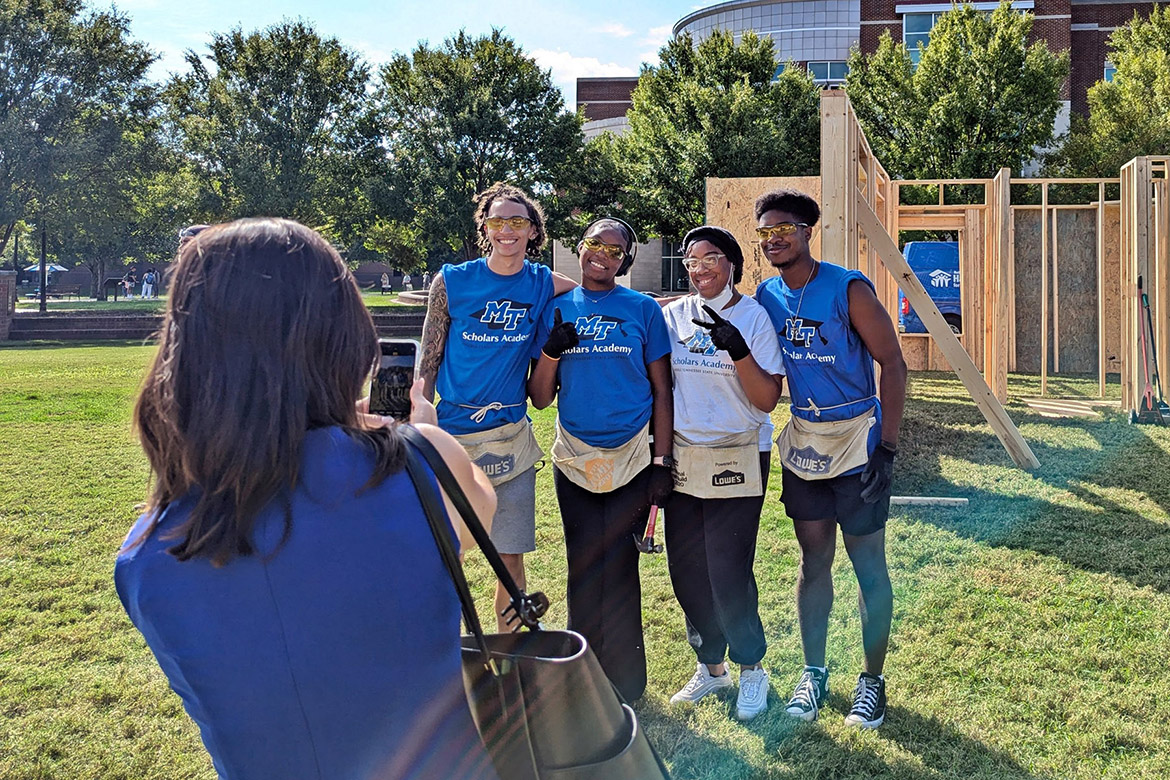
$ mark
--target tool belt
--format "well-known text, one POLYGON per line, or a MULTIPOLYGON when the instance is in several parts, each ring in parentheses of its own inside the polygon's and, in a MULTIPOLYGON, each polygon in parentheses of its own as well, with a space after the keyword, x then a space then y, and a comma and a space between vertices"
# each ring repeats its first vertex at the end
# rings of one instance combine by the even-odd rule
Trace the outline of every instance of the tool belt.
POLYGON ((757 428, 749 431, 731 434, 713 442, 697 444, 675 431, 673 445, 675 462, 675 489, 682 493, 700 498, 733 498, 758 496, 764 493, 760 466, 759 433, 757 428))
POLYGON ((632 438, 624 444, 614 448, 595 447, 568 433, 562 425, 558 416, 556 427, 556 438, 551 450, 553 463, 573 483, 594 493, 604 493, 613 491, 627 484, 651 464, 649 422, 632 438))
POLYGON ((456 440, 463 446, 472 462, 483 470, 493 486, 498 486, 525 472, 543 456, 533 433, 530 421, 524 419, 519 421, 476 433, 455 435, 456 440))
POLYGON ((846 420, 814 422, 793 415, 777 437, 776 442, 782 466, 805 480, 819 480, 833 478, 867 463, 869 459, 868 443, 869 429, 877 423, 874 407, 857 416, 846 420))

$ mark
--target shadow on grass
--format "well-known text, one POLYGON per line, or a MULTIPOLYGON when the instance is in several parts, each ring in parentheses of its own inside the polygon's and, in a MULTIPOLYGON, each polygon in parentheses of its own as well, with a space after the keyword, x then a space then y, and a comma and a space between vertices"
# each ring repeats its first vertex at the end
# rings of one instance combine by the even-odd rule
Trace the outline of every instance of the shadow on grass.
POLYGON ((956 484, 941 473, 940 454, 981 466, 1014 467, 994 434, 965 427, 986 427, 981 414, 972 404, 955 403, 957 399, 911 399, 915 411, 904 423, 894 489, 897 495, 944 495, 970 498, 970 508, 963 512, 916 510, 909 514, 975 541, 1048 554, 1080 569, 1122 577, 1135 584, 1170 593, 1170 569, 1164 565, 1170 554, 1170 525, 1149 519, 1154 514, 1170 515, 1170 455, 1148 427, 1129 425, 1122 414, 1113 412, 1099 419, 1050 419, 1032 413, 1020 405, 1009 411, 1018 426, 1045 426, 1028 441, 1042 466, 1032 473, 1018 472, 1018 487, 1010 474, 996 480, 1000 492, 956 484), (1067 494, 1056 499, 1053 489, 1067 494))
MULTIPOLYGON (((890 707, 885 724, 877 732, 829 731, 820 724, 797 721, 781 711, 783 703, 772 695, 769 710, 748 724, 731 725, 758 734, 765 754, 754 763, 744 754, 699 734, 692 723, 695 717, 693 709, 664 707, 658 702, 639 704, 639 716, 652 743, 667 762, 675 780, 721 780, 725 778, 743 778, 848 780, 852 778, 889 778, 899 780, 937 780, 950 777, 959 780, 1020 780, 1039 778, 1009 756, 959 732, 936 719, 924 717, 902 707, 890 707), (875 751, 871 739, 896 743, 897 750, 875 751)), ((849 705, 845 696, 833 694, 822 718, 842 718, 849 705)), ((730 721, 734 708, 734 696, 723 703, 730 721)))

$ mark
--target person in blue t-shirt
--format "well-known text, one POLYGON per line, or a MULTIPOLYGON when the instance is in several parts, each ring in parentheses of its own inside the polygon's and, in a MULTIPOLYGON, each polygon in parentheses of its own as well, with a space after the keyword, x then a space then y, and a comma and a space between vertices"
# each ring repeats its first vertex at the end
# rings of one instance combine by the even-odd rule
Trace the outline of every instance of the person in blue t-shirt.
MULTIPOLYGON (((496 776, 471 716, 463 685, 460 643, 460 603, 412 480, 403 467, 407 443, 394 422, 363 413, 359 397, 378 353, 375 329, 352 275, 331 245, 311 229, 284 219, 248 219, 208 228, 180 249, 159 346, 135 409, 135 422, 154 477, 147 508, 129 534, 113 568, 118 597, 199 730, 218 777, 239 780, 278 778, 393 778, 397 780, 494 780, 496 776)), ((489 522, 495 505, 492 488, 453 438, 434 425, 435 412, 414 383, 411 419, 444 456, 479 517, 489 522)), ((471 536, 458 520, 447 532, 467 545, 471 536)), ((447 501, 447 518, 460 517, 447 501)))
POLYGON ((875 729, 884 721, 886 706, 884 667, 891 624, 892 594, 885 554, 885 527, 888 516, 891 478, 905 396, 906 368, 892 320, 875 295, 872 283, 862 273, 813 258, 808 245, 821 213, 813 198, 790 189, 764 193, 754 204, 762 252, 780 273, 757 287, 756 298, 772 319, 780 340, 791 395, 791 420, 776 442, 782 469, 782 501, 793 522, 801 553, 796 599, 806 668, 785 710, 797 718, 814 721, 829 689, 825 650, 829 612, 833 598, 832 569, 838 524, 859 585, 864 662, 846 724, 875 729), (880 387, 875 383, 874 360, 882 367, 880 387))
POLYGON ((544 347, 527 386, 534 405, 543 409, 558 397, 557 437, 552 449, 555 487, 564 528, 568 563, 568 627, 586 637, 607 675, 628 702, 641 698, 647 681, 636 541, 644 534, 650 507, 663 505, 673 489, 670 461, 673 421, 669 336, 660 306, 651 297, 616 284, 616 277, 626 274, 634 262, 638 240, 632 227, 617 218, 603 218, 590 223, 577 247, 582 275, 581 286, 553 300, 546 312, 538 340, 544 347))
MULTIPOLYGON (((517 187, 498 183, 476 196, 475 224, 484 257, 457 265, 447 264, 433 277, 428 299, 419 372, 428 400, 438 391, 438 425, 455 436, 497 489, 498 504, 491 538, 519 588, 526 588, 523 554, 535 550, 535 464, 542 458, 527 416, 526 382, 531 364, 540 351, 535 339, 541 313, 552 297, 574 287, 576 283, 529 259, 538 257, 546 241, 545 217, 538 203, 517 187)), ((506 589, 497 584, 495 604, 499 631, 511 630, 500 615, 510 602, 506 589)))

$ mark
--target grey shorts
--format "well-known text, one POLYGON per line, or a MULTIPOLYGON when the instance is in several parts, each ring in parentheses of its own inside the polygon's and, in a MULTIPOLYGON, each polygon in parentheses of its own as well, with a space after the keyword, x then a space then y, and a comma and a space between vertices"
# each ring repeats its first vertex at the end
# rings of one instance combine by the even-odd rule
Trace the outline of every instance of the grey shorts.
POLYGON ((535 537, 535 494, 536 470, 534 466, 512 479, 495 487, 497 499, 497 508, 494 517, 490 536, 498 552, 508 554, 520 554, 536 550, 535 537))

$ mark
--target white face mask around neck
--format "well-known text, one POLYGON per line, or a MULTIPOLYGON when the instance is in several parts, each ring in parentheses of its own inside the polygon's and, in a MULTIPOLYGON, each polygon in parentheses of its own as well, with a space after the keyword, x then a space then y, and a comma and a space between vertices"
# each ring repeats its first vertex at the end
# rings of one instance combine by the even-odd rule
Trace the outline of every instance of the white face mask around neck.
POLYGON ((733 285, 730 276, 728 282, 722 291, 712 298, 704 298, 700 293, 700 298, 702 298, 704 303, 716 311, 722 310, 730 301, 734 294, 733 285))

